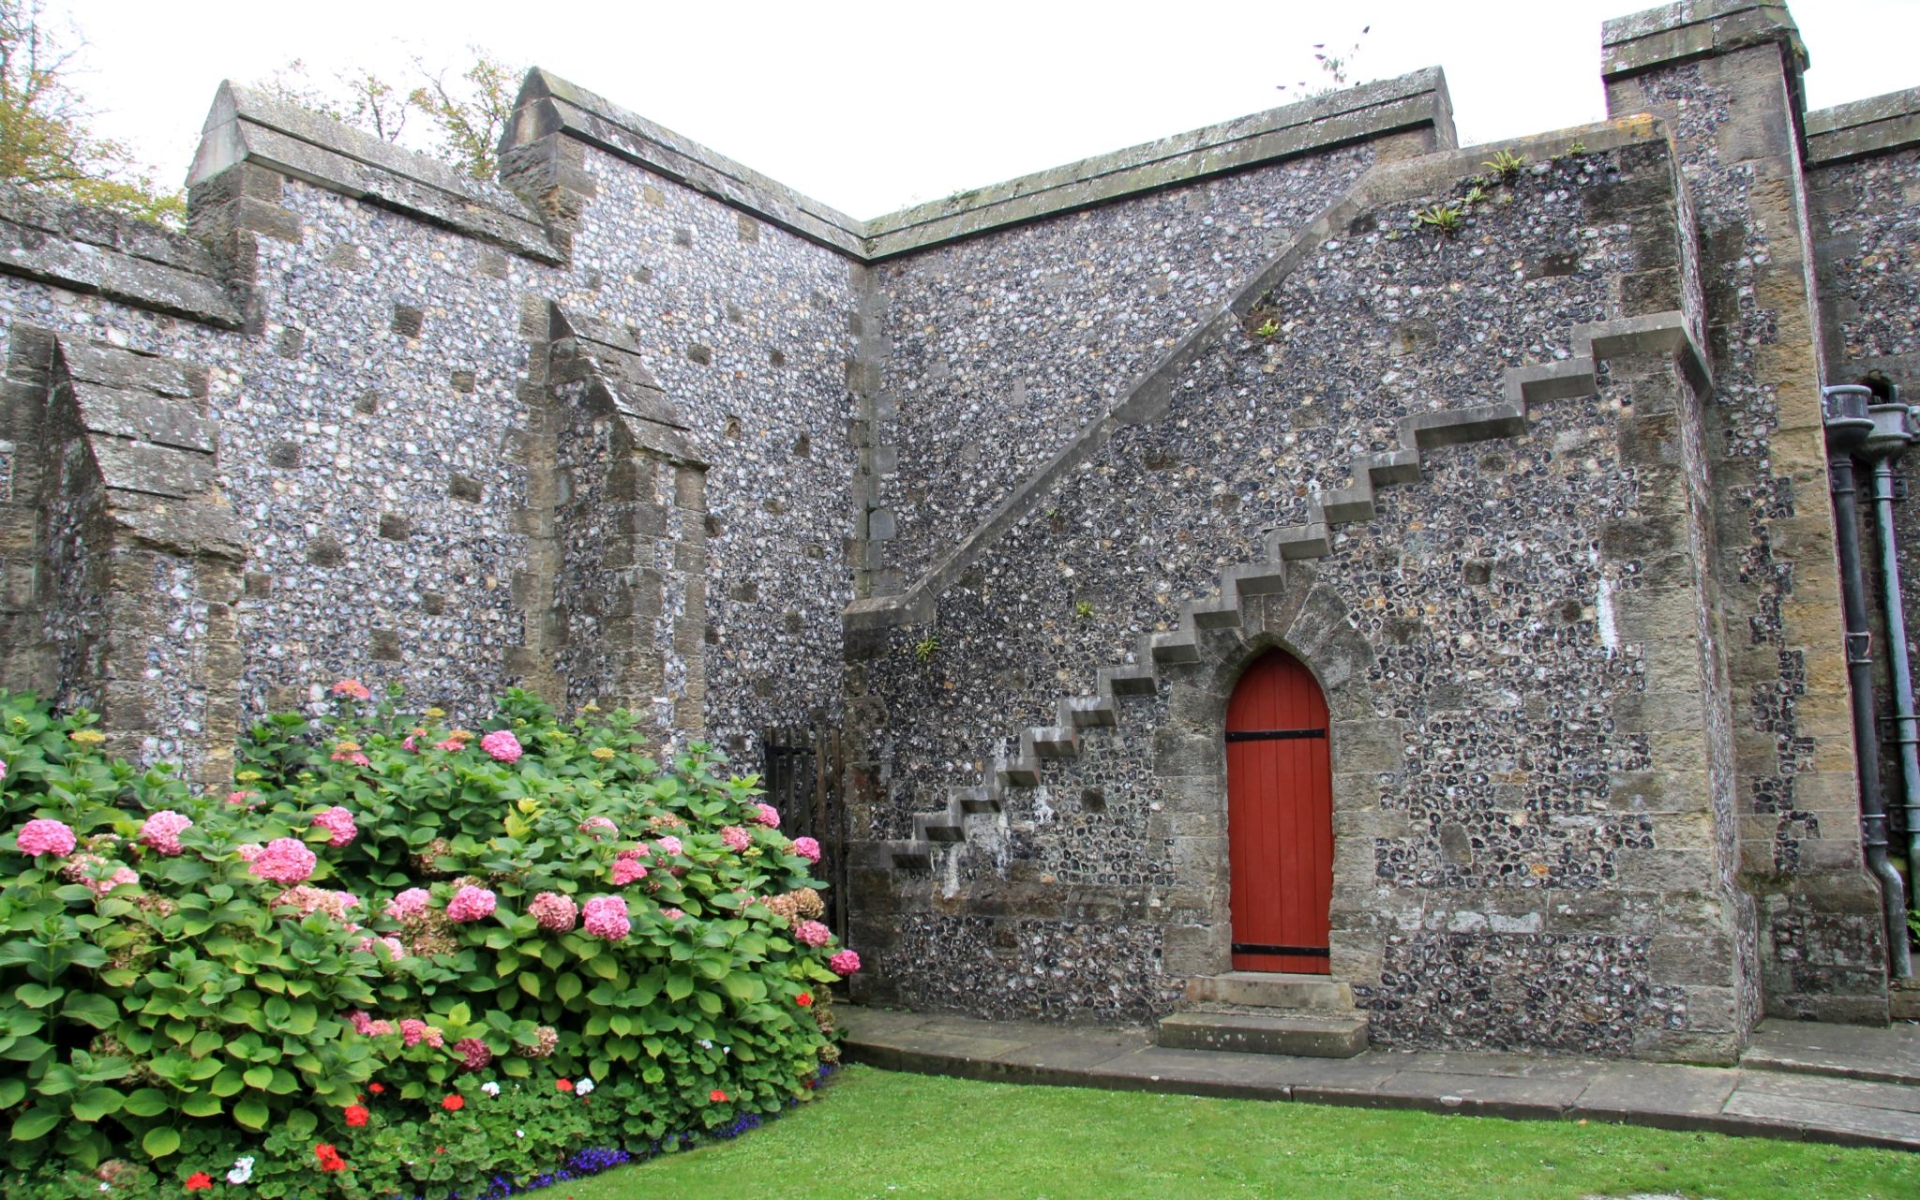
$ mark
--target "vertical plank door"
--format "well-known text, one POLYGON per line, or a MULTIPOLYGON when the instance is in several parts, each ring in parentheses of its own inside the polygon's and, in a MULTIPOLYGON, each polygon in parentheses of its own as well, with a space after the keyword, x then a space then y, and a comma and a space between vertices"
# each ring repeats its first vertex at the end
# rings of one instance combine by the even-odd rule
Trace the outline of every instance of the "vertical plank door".
POLYGON ((1241 678, 1229 702, 1226 722, 1233 968, 1239 970, 1328 974, 1329 916, 1332 883, 1331 785, 1327 705, 1317 682, 1299 661, 1277 649, 1256 661, 1241 678))

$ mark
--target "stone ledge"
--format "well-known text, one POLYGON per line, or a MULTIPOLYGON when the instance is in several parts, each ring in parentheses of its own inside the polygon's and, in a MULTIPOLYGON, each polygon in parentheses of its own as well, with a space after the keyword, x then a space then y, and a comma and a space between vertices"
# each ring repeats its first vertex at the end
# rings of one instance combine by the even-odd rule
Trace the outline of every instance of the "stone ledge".
POLYGON ((1451 105, 1443 71, 1437 66, 1105 154, 876 218, 866 223, 870 257, 878 260, 922 249, 935 244, 1120 198, 1412 129, 1434 128, 1440 148, 1456 146, 1451 105))
POLYGON ((191 189, 245 162, 496 245, 540 262, 557 263, 562 259, 534 209, 498 185, 469 178, 435 159, 398 148, 376 137, 240 85, 224 81, 216 95, 188 181, 191 189))
POLYGON ((36 194, 0 183, 0 272, 231 330, 241 327, 242 316, 222 285, 218 265, 197 239, 90 206, 36 194))
POLYGON ((1920 144, 1920 88, 1913 88, 1806 114, 1807 166, 1812 167, 1831 164, 1853 158, 1888 153, 1920 144))
POLYGON ((1602 78, 1609 82, 1661 67, 1771 42, 1783 44, 1800 70, 1806 67, 1809 57, 1788 9, 1780 0, 1685 0, 1604 22, 1602 78))
POLYGON ((542 69, 533 68, 524 82, 502 147, 519 148, 556 132, 571 136, 675 182, 757 216, 792 233, 863 260, 867 253, 865 223, 801 194, 745 166, 542 69))

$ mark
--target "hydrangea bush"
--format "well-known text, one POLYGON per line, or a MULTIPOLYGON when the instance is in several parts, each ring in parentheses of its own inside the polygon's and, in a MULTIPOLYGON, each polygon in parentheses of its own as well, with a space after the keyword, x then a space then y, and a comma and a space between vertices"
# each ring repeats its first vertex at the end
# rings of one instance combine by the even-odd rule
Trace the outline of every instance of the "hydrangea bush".
POLYGON ((343 680, 332 717, 275 716, 241 745, 233 787, 198 795, 169 770, 105 760, 89 714, 58 717, 30 696, 0 694, 0 1114, 10 1128, 10 1196, 204 1191, 275 1196, 480 1196, 563 1170, 581 1155, 643 1153, 804 1099, 836 1054, 827 988, 860 965, 822 926, 816 844, 780 834, 778 814, 699 743, 663 765, 646 756, 629 714, 586 711, 565 724, 533 696, 512 691, 475 731, 448 727, 438 709, 413 716, 343 680))

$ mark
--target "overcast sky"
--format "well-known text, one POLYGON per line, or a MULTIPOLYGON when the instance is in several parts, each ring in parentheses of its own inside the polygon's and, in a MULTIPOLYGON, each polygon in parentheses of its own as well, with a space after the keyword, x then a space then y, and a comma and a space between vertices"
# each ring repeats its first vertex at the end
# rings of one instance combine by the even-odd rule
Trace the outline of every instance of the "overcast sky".
MULTIPOLYGON (((1276 84, 1319 83, 1312 44, 1341 49, 1361 40, 1356 78, 1383 78, 1433 64, 1445 67, 1463 145, 1601 120, 1600 22, 1647 6, 1634 0, 1314 0, 1166 0, 1162 3, 971 0, 959 3, 812 3, 492 0, 328 0, 314 5, 267 0, 56 0, 89 41, 80 86, 100 115, 100 131, 131 141, 168 182, 183 180, 215 89, 222 79, 259 80, 299 57, 316 77, 361 65, 399 78, 412 58, 462 66, 472 45, 517 65, 540 65, 858 218, 1286 103, 1276 84)), ((1813 58, 1806 89, 1814 108, 1920 85, 1920 57, 1891 49, 1920 47, 1920 0, 1801 0, 1793 9, 1813 58)))

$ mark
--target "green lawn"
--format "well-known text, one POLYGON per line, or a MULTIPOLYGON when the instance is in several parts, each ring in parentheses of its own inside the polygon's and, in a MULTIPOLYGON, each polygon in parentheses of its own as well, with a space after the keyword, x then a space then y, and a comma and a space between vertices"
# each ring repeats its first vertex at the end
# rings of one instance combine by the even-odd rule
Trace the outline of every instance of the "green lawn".
POLYGON ((1920 1195, 1920 1155, 1570 1122, 1531 1122, 1307 1105, 980 1083, 854 1067, 845 1071, 817 1101, 735 1141, 633 1166, 546 1192, 554 1200, 672 1200, 903 1197, 1081 1198, 1210 1196, 1564 1198, 1660 1193, 1734 1200, 1756 1197, 1912 1198, 1920 1195))

